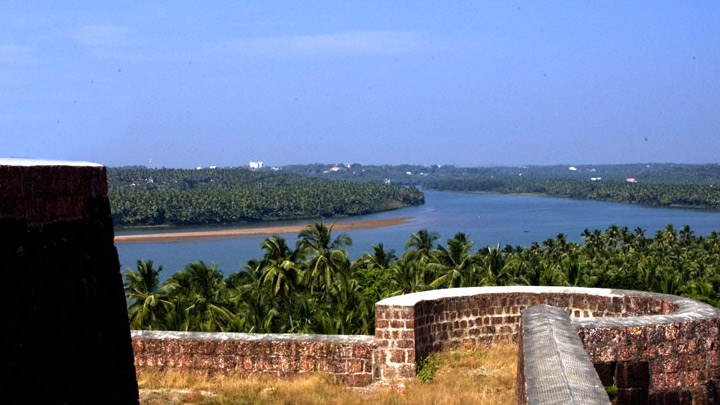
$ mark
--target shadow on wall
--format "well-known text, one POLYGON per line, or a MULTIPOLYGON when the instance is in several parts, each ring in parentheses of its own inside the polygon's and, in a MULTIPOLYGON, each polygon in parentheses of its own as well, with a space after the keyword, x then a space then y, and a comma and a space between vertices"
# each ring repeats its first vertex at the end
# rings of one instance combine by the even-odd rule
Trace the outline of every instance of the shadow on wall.
POLYGON ((126 306, 117 254, 113 242, 113 229, 108 198, 105 168, 92 163, 38 161, 17 159, 0 159, 0 259, 3 281, 0 285, 0 293, 4 298, 1 316, 3 320, 2 371, 3 401, 7 403, 138 403, 138 393, 126 306))

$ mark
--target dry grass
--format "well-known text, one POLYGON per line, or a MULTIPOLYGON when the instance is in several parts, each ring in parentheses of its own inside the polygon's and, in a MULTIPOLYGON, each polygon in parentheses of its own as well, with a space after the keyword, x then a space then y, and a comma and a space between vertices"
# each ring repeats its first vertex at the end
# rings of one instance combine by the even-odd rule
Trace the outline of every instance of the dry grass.
POLYGON ((285 380, 266 377, 243 378, 231 375, 210 377, 189 373, 172 372, 164 373, 143 371, 137 374, 141 390, 141 403, 145 405, 166 404, 337 404, 349 405, 386 404, 466 404, 470 403, 489 404, 511 404, 515 402, 515 384, 517 354, 515 344, 496 344, 489 348, 447 351, 433 356, 434 364, 441 364, 435 373, 432 381, 423 383, 416 379, 388 385, 375 385, 360 389, 353 389, 333 382, 332 377, 317 373, 307 377, 285 380))

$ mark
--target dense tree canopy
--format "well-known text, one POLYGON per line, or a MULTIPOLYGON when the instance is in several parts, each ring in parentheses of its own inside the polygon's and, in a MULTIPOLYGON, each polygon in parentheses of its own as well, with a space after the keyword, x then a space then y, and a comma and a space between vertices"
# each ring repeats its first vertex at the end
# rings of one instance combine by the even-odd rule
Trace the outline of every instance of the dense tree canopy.
POLYGON ((145 225, 198 225, 229 224, 268 220, 333 217, 357 215, 424 203, 424 195, 414 187, 407 187, 325 180, 294 175, 252 171, 245 169, 214 169, 192 170, 129 168, 109 169, 108 176, 113 219, 116 225, 124 226, 145 225))
POLYGON ((504 193, 533 193, 566 198, 583 199, 629 203, 656 206, 720 209, 720 188, 713 185, 691 184, 670 184, 632 183, 625 181, 598 181, 563 179, 543 179, 499 178, 490 179, 478 177, 478 178, 429 180, 423 183, 425 188, 449 191, 473 191, 504 193))
POLYGON ((720 210, 720 164, 643 164, 524 166, 502 167, 463 167, 432 165, 366 166, 357 164, 349 165, 296 165, 279 168, 284 172, 330 179, 340 179, 359 182, 386 182, 403 185, 415 185, 427 190, 506 193, 532 193, 569 198, 607 201, 669 207, 687 207, 720 210), (632 178, 636 182, 627 182, 632 178))
POLYGON ((129 168, 109 169, 108 174, 114 222, 122 226, 151 225, 200 225, 229 224, 270 220, 338 217, 363 214, 424 203, 424 196, 415 186, 433 190, 509 193, 534 193, 560 197, 609 201, 668 207, 689 207, 720 210, 720 165, 641 164, 582 166, 537 166, 470 168, 434 165, 365 166, 357 164, 335 165, 314 164, 290 166, 253 171, 241 168, 192 170, 129 168), (626 182, 631 177, 638 182, 626 182))
POLYGON ((249 260, 241 271, 224 278, 216 267, 197 262, 172 275, 165 284, 159 286, 157 274, 161 269, 149 261, 139 261, 136 270, 126 270, 124 274, 132 328, 175 330, 344 334, 366 334, 374 332, 374 303, 388 296, 437 288, 504 285, 551 285, 635 289, 687 296, 718 306, 720 302, 720 234, 714 232, 707 236, 697 236, 687 225, 678 230, 670 226, 647 237, 642 229, 633 230, 612 226, 605 230, 587 230, 582 234, 584 244, 569 242, 563 234, 529 246, 487 246, 474 250, 473 242, 461 232, 440 244, 436 233, 423 229, 410 236, 405 250, 401 256, 379 244, 352 263, 342 247, 352 243, 346 235, 331 236, 332 227, 320 223, 308 226, 300 235, 295 250, 288 246, 283 238, 274 235, 261 243, 263 258, 249 260))

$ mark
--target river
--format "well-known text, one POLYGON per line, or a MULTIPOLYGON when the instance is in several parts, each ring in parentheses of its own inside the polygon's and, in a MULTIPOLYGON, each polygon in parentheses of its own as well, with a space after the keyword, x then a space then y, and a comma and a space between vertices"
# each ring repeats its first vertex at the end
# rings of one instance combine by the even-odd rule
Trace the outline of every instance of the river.
MULTIPOLYGON (((604 229, 614 224, 632 229, 640 227, 650 236, 670 223, 677 228, 688 224, 697 235, 706 235, 712 231, 720 231, 720 213, 682 209, 654 208, 627 204, 576 200, 534 196, 502 195, 425 191, 426 203, 421 206, 338 220, 336 222, 411 216, 412 222, 389 227, 345 232, 353 239, 353 245, 346 248, 352 261, 366 252, 372 252, 372 244, 383 243, 387 249, 395 249, 399 254, 403 252, 405 244, 412 233, 424 228, 439 233, 442 242, 459 232, 465 232, 475 243, 474 249, 494 244, 528 245, 534 241, 541 242, 562 232, 571 241, 582 242, 581 235, 584 229, 604 229)), ((116 244, 122 269, 134 268, 137 259, 150 259, 163 266, 162 281, 191 262, 201 260, 207 263, 216 263, 225 275, 239 270, 249 259, 262 257, 261 242, 267 236, 248 236, 227 240, 116 244)), ((297 234, 283 234, 290 246, 294 246, 297 234)), ((154 229, 146 231, 118 230, 117 234, 158 232, 154 229)), ((286 221, 271 225, 292 225, 308 221, 286 221)), ((211 228, 191 228, 195 230, 206 230, 211 228)))

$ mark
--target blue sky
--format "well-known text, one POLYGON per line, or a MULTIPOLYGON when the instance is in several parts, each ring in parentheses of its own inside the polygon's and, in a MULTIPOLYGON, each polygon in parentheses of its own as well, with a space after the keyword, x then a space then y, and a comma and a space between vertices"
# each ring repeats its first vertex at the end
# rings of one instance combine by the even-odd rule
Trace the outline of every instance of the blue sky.
POLYGON ((56 1, 0 2, 0 156, 93 161, 114 166, 140 164, 156 167, 239 166, 256 159, 272 165, 323 162, 454 164, 463 166, 651 162, 715 163, 720 161, 720 1, 497 1, 227 2, 105 1, 79 2, 71 7, 56 1))

